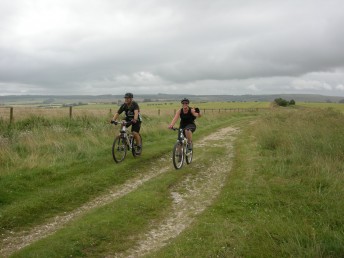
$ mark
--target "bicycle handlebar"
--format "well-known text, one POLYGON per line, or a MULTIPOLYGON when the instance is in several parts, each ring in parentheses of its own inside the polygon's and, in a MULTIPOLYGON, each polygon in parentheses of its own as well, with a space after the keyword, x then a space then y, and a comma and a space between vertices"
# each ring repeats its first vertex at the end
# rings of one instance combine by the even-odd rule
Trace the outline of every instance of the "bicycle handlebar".
POLYGON ((132 124, 132 122, 130 121, 126 122, 128 121, 119 121, 111 120, 110 123, 116 125, 120 124, 123 125, 128 126, 132 124))

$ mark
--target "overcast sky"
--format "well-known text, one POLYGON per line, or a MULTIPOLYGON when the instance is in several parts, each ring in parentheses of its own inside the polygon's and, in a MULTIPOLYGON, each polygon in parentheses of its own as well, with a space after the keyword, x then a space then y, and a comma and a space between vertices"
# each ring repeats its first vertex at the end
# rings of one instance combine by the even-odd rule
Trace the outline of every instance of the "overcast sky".
POLYGON ((153 93, 224 94, 233 95, 250 94, 305 93, 344 96, 344 0, 338 0, 170 0, 0 0, 0 95, 47 94, 65 95, 70 94, 122 94, 129 91, 138 94, 153 93))

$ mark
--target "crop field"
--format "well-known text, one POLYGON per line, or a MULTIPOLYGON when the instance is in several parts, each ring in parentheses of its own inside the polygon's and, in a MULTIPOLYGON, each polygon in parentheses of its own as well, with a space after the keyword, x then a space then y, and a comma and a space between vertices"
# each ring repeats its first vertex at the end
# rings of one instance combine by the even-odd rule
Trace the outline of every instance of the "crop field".
POLYGON ((14 107, 14 121, 10 124, 7 117, 0 117, 0 257, 225 257, 343 257, 344 249, 344 172, 344 114, 337 108, 270 107, 270 103, 191 103, 205 112, 202 117, 196 119, 197 129, 193 136, 194 156, 192 163, 177 171, 173 166, 170 153, 178 135, 167 127, 180 103, 140 103, 144 119, 142 125, 143 151, 141 156, 135 158, 129 153, 124 161, 118 164, 113 161, 111 153, 112 142, 120 128, 108 123, 117 107, 112 105, 91 104, 73 107, 71 118, 69 108, 45 109, 14 107))

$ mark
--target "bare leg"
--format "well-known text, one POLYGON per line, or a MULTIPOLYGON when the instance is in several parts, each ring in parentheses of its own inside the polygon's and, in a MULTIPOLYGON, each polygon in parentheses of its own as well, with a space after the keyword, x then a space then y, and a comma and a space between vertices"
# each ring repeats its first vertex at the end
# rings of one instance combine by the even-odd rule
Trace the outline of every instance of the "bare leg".
POLYGON ((141 141, 139 140, 141 140, 139 136, 139 133, 135 132, 133 132, 133 134, 135 141, 137 144, 137 145, 141 146, 141 141))
POLYGON ((192 131, 190 130, 185 130, 185 134, 188 142, 190 144, 192 144, 192 131))

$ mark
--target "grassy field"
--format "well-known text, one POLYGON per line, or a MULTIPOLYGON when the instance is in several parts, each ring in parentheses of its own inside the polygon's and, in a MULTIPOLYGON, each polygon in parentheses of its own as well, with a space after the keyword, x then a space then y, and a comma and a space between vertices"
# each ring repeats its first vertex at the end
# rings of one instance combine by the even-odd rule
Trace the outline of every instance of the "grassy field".
MULTIPOLYGON (((271 103, 267 102, 194 102, 190 104, 193 107, 199 107, 204 113, 231 112, 241 112, 246 109, 267 109, 271 107, 271 103)), ((47 118, 70 118, 70 107, 58 107, 48 108, 26 105, 17 105, 13 107, 13 117, 14 121, 19 121, 30 117, 31 116, 41 116, 47 118)), ((141 113, 145 116, 155 117, 162 116, 172 116, 176 110, 180 108, 180 103, 176 102, 140 102, 141 113)), ((88 116, 107 117, 110 113, 112 114, 117 111, 119 105, 109 104, 91 104, 72 107, 72 117, 83 117, 88 116)), ((344 112, 344 104, 338 103, 312 103, 300 102, 296 104, 299 107, 328 109, 329 108, 343 112, 344 112)), ((10 107, 0 107, 0 119, 6 121, 10 120, 10 107)))
POLYGON ((213 206, 208 209, 193 227, 186 231, 172 244, 156 253, 153 257, 296 257, 342 257, 344 253, 344 208, 341 200, 344 196, 344 161, 344 138, 342 131, 344 124, 344 115, 331 110, 282 110, 261 116, 252 126, 246 127, 237 142, 235 164, 219 199, 213 206))
MULTIPOLYGON (((47 118, 40 116, 32 116, 10 125, 0 120, 0 167, 0 232, 1 240, 17 232, 22 232, 44 223, 55 216, 68 213, 100 195, 106 194, 111 189, 116 189, 141 173, 146 175, 151 169, 161 170, 167 165, 167 172, 155 177, 121 198, 93 210, 69 223, 55 233, 14 253, 12 257, 102 257, 127 250, 137 242, 137 235, 144 233, 153 221, 158 223, 171 212, 172 201, 168 192, 190 175, 196 175, 202 170, 211 167, 210 156, 225 160, 221 139, 217 140, 220 144, 197 150, 198 161, 176 172, 170 160, 164 157, 170 153, 176 135, 166 128, 173 115, 150 116, 146 114, 142 130, 144 145, 144 155, 138 159, 128 156, 124 163, 116 164, 112 160, 110 147, 116 131, 108 122, 110 111, 101 116, 97 114, 72 118, 47 118)), ((344 250, 344 206, 341 201, 344 197, 343 185, 344 181, 344 137, 342 131, 344 124, 344 116, 339 112, 327 109, 276 108, 266 112, 218 113, 207 114, 197 120, 198 128, 194 138, 196 142, 218 129, 229 126, 240 128, 240 133, 235 141, 233 164, 220 195, 204 212, 197 216, 195 222, 166 246, 147 256, 152 257, 342 257, 344 250)), ((155 108, 147 105, 146 110, 155 108)))
POLYGON ((304 102, 300 102, 296 104, 299 106, 310 108, 314 108, 329 109, 340 110, 338 111, 344 112, 344 103, 314 103, 304 102))
MULTIPOLYGON (((13 107, 13 120, 18 121, 28 118, 31 116, 41 116, 47 118, 70 118, 70 107, 48 108, 40 108, 36 106, 24 105, 18 105, 13 107)), ((215 113, 220 111, 223 112, 230 112, 229 108, 236 112, 241 111, 237 109, 257 109, 255 108, 264 109, 270 107, 270 103, 266 102, 201 102, 196 102, 189 105, 193 107, 199 107, 203 112, 206 108, 206 112, 215 113), (226 111, 223 109, 229 109, 226 111)), ((177 109, 181 108, 180 102, 142 102, 144 103, 139 103, 141 112, 144 116, 172 116, 177 109)), ((118 110, 119 106, 112 104, 91 104, 72 107, 72 117, 83 117, 88 116, 107 117, 111 112, 112 114, 118 110)), ((0 119, 6 121, 10 120, 10 107, 0 107, 0 119)))

